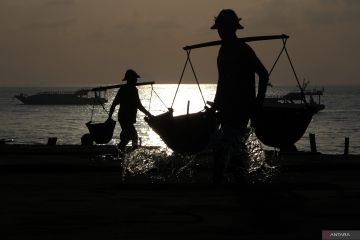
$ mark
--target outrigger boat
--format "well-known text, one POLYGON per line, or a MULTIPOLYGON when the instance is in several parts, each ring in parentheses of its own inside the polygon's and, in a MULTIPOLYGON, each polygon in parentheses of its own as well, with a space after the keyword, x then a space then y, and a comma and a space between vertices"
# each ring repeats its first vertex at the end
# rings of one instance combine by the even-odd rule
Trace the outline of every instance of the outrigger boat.
MULTIPOLYGON (((293 103, 291 104, 271 104, 269 97, 262 109, 252 121, 252 125, 259 140, 266 145, 284 150, 296 150, 295 144, 303 135, 312 119, 312 116, 319 111, 319 108, 308 102, 305 97, 304 89, 300 84, 286 47, 286 41, 290 36, 284 35, 257 36, 253 37, 239 38, 239 41, 248 42, 270 40, 280 39, 284 45, 269 73, 272 72, 281 55, 285 52, 290 64, 299 87, 300 104, 293 103)), ((211 114, 207 111, 203 111, 196 113, 177 116, 172 116, 172 108, 176 96, 177 90, 176 91, 172 105, 168 112, 155 117, 146 119, 151 128, 155 131, 170 148, 176 152, 190 154, 200 152, 209 144, 211 137, 218 127, 215 119, 215 115, 211 114)), ((178 89, 180 85, 187 65, 189 64, 201 93, 201 89, 193 66, 191 62, 190 55, 191 50, 204 47, 216 46, 221 44, 221 41, 214 41, 183 47, 187 54, 187 58, 178 85, 178 89)), ((205 105, 207 104, 204 98, 203 98, 205 105)))
POLYGON ((58 91, 46 92, 42 92, 32 95, 27 95, 22 93, 18 95, 15 95, 15 98, 27 105, 86 105, 97 104, 95 105, 106 103, 107 99, 103 96, 89 96, 90 89, 81 89, 74 92, 62 92, 58 91))

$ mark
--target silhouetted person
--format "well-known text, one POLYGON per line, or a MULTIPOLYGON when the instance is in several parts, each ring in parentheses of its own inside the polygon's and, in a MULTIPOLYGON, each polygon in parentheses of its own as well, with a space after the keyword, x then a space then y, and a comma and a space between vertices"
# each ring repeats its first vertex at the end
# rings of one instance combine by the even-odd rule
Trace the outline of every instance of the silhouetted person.
POLYGON ((130 69, 126 71, 123 81, 127 81, 127 84, 121 87, 120 88, 111 106, 109 114, 109 118, 111 118, 117 104, 121 104, 118 113, 118 120, 120 124, 122 130, 120 134, 120 143, 118 144, 118 148, 123 151, 131 139, 133 149, 138 148, 138 135, 134 125, 135 121, 136 123, 137 108, 151 118, 152 116, 144 107, 141 103, 139 97, 138 90, 136 87, 137 80, 140 76, 133 70, 130 69))
POLYGON ((243 168, 244 160, 244 156, 241 156, 239 149, 245 150, 244 136, 246 132, 249 120, 263 104, 268 80, 268 72, 251 48, 237 37, 236 31, 244 28, 239 22, 242 18, 238 18, 235 12, 230 9, 225 9, 220 12, 211 29, 216 29, 222 41, 217 60, 218 72, 219 76, 213 109, 218 110, 221 129, 220 139, 214 149, 214 182, 224 182, 224 171, 231 170, 236 172, 237 177, 239 177, 240 168, 243 168), (255 74, 259 75, 259 83, 257 96, 256 97, 255 74))

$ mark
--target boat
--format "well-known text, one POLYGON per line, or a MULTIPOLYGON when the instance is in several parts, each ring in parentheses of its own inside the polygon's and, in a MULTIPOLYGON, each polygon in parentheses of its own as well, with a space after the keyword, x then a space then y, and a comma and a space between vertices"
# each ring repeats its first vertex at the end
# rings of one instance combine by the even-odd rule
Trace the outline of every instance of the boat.
POLYGON ((317 90, 315 89, 311 91, 297 92, 290 92, 283 96, 273 97, 266 97, 265 99, 263 108, 257 113, 256 118, 252 119, 252 126, 254 127, 257 138, 264 144, 272 147, 279 148, 284 151, 296 151, 295 143, 302 137, 306 130, 312 119, 313 115, 324 109, 325 105, 321 103, 321 97, 324 90, 317 90), (318 101, 316 102, 313 96, 318 96, 318 101))
POLYGON ((289 108, 302 108, 306 105, 311 106, 311 107, 315 112, 316 113, 324 109, 325 105, 321 103, 321 96, 323 95, 324 89, 320 90, 314 89, 310 91, 304 91, 302 96, 301 92, 290 92, 282 96, 270 96, 265 98, 264 106, 270 106, 282 108, 286 107, 289 108), (318 98, 315 101, 314 97, 318 98), (305 103, 303 99, 304 99, 305 97, 305 103))
MULTIPOLYGON (((291 93, 281 97, 267 97, 262 108, 256 111, 251 120, 251 124, 255 131, 257 138, 265 145, 277 148, 284 151, 297 151, 295 143, 303 136, 314 115, 325 107, 320 101, 320 96, 323 92, 305 92, 305 85, 301 86, 286 48, 286 43, 289 36, 284 34, 280 35, 258 36, 253 37, 239 38, 239 41, 246 42, 250 42, 279 39, 282 40, 283 47, 269 73, 270 76, 281 55, 285 52, 297 82, 300 91, 291 93), (319 95, 319 101, 315 102, 313 98, 314 95, 319 95), (305 96, 310 98, 308 101, 305 96)), ((148 121, 150 126, 164 141, 172 150, 182 153, 195 153, 201 151, 212 138, 207 134, 216 131, 216 119, 213 124, 211 116, 206 118, 206 110, 205 113, 199 113, 183 115, 175 117, 168 113, 163 115, 156 116, 148 121), (204 117, 197 117, 198 114, 204 117)), ((190 65, 201 94, 200 86, 192 64, 190 58, 190 52, 194 49, 221 45, 221 40, 186 46, 183 48, 187 54, 187 58, 178 85, 178 89, 181 82, 188 62, 190 65)), ((176 96, 176 91, 173 103, 176 96)))
POLYGON ((72 92, 63 92, 59 91, 45 92, 40 92, 33 95, 27 95, 22 93, 14 97, 24 104, 29 105, 84 105, 93 104, 98 105, 108 102, 104 95, 103 97, 100 92, 99 96, 96 94, 90 96, 90 89, 82 89, 72 92))
POLYGON ((296 151, 295 143, 302 137, 311 121, 313 116, 318 110, 308 105, 285 104, 283 105, 280 104, 276 105, 267 105, 265 102, 262 109, 256 113, 255 118, 252 118, 251 123, 257 137, 262 143, 268 146, 278 148, 283 151, 296 151))
POLYGON ((173 112, 171 110, 167 112, 151 118, 147 117, 144 119, 149 125, 161 138, 167 146, 177 153, 188 154, 193 154, 202 151, 210 143, 212 135, 216 130, 218 126, 214 112, 208 111, 200 111, 200 112, 176 116, 173 116, 173 112))

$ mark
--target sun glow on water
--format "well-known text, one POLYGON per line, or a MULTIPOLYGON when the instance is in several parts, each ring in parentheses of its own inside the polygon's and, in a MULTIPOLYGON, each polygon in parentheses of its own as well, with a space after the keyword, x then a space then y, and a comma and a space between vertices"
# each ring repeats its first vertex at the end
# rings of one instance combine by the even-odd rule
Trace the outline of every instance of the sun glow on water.
MULTIPOLYGON (((31 144, 45 144, 49 137, 57 137, 57 144, 80 144, 81 135, 89 132, 85 125, 91 118, 92 106, 46 106, 24 105, 12 97, 20 93, 33 94, 40 92, 54 90, 49 88, 0 88, 0 121, 2 125, 0 129, 0 138, 13 139, 14 143, 31 144)), ((360 107, 359 94, 359 87, 349 87, 343 86, 333 87, 327 86, 322 101, 326 108, 314 116, 305 134, 296 144, 300 151, 310 151, 308 133, 316 133, 317 147, 320 152, 339 154, 343 153, 345 137, 350 137, 350 154, 358 154, 360 150, 359 111, 360 107)), ((187 103, 190 99, 190 113, 200 111, 205 107, 197 86, 193 84, 182 84, 174 104, 175 115, 186 114, 187 103)), ((158 84, 153 87, 167 106, 164 106, 154 93, 151 100, 150 110, 152 114, 156 115, 166 112, 171 105, 177 85, 173 84, 158 84)), ((144 115, 139 111, 136 126, 140 137, 144 146, 165 146, 158 135, 151 130, 144 120, 144 115)), ((139 90, 141 101, 145 107, 149 109, 151 90, 150 86, 140 86, 139 90)), ((206 101, 212 101, 215 95, 216 85, 205 84, 201 86, 206 101)), ((92 121, 102 122, 107 119, 106 112, 99 106, 95 106, 92 121)), ((280 87, 268 88, 269 95, 280 95, 297 89, 294 87, 280 87)), ((120 127, 117 123, 112 141, 108 144, 115 144, 119 142, 120 127)), ((107 92, 108 102, 105 106, 108 110, 117 90, 107 92)), ((78 89, 58 88, 57 91, 69 91, 78 89)), ((112 119, 117 120, 117 116, 115 112, 112 119)))

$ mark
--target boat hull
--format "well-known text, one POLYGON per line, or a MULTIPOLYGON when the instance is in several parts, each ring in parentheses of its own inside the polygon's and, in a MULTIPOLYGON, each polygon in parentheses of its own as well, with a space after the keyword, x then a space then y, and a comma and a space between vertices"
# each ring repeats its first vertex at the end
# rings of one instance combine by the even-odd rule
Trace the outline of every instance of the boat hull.
POLYGON ((315 109, 305 106, 300 108, 288 107, 264 106, 260 112, 256 114, 256 117, 252 119, 252 124, 255 129, 255 133, 258 139, 264 144, 272 147, 279 148, 283 150, 294 150, 294 145, 304 134, 307 128, 310 123, 315 112, 315 109))
MULTIPOLYGON (((169 112, 149 119, 145 118, 149 125, 161 138, 169 148, 178 153, 191 154, 199 152, 205 148, 211 142, 211 137, 218 127, 215 114, 212 115, 206 112, 202 112, 174 117, 169 112)), ((254 127, 256 136, 263 144, 283 150, 288 151, 296 150, 295 144, 304 134, 314 115, 317 110, 306 106, 300 108, 277 106, 264 106, 262 110, 256 114, 257 117, 252 119, 252 126, 254 127)))
POLYGON ((214 113, 206 112, 201 112, 173 117, 171 113, 168 112, 151 118, 145 118, 151 128, 158 134, 168 147, 172 149, 175 152, 185 154, 193 154, 199 152, 205 148, 210 142, 213 132, 216 131, 217 125, 215 115, 214 113))
POLYGON ((93 105, 93 104, 97 105, 102 104, 107 102, 108 101, 104 98, 96 98, 98 99, 93 98, 81 97, 74 95, 69 94, 65 95, 61 94, 37 94, 39 95, 26 96, 20 95, 16 95, 15 98, 16 98, 24 104, 29 105, 93 105))

